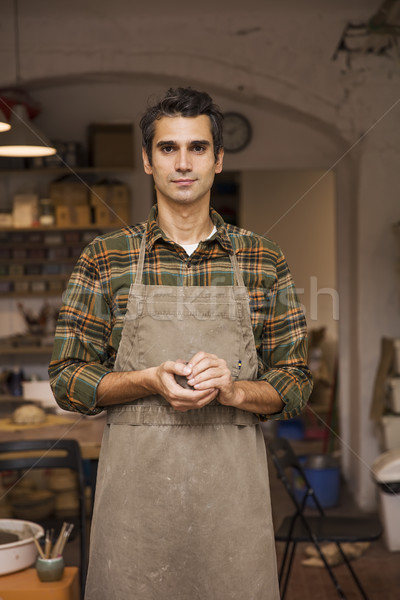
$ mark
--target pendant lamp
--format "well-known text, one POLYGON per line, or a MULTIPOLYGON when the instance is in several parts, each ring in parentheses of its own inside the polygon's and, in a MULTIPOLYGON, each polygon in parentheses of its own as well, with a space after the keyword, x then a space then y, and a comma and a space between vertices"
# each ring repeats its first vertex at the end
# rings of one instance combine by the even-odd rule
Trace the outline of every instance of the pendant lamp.
MULTIPOLYGON (((10 131, 4 130, 6 132, 0 134, 0 156, 15 157, 28 157, 47 156, 55 154, 56 150, 46 136, 36 127, 31 123, 28 113, 27 106, 31 106, 26 102, 18 102, 6 103, 6 107, 10 110, 10 131)), ((19 24, 18 0, 14 0, 14 27, 16 71, 16 79, 17 89, 20 88, 21 81, 20 72, 19 24)))
POLYGON ((8 131, 10 128, 11 127, 4 114, 2 110, 0 108, 0 133, 3 132, 8 131))
POLYGON ((11 112, 10 123, 11 129, 0 135, 0 156, 15 157, 27 157, 48 156, 56 154, 56 150, 52 145, 49 139, 34 125, 30 122, 26 106, 22 104, 15 104, 11 112))

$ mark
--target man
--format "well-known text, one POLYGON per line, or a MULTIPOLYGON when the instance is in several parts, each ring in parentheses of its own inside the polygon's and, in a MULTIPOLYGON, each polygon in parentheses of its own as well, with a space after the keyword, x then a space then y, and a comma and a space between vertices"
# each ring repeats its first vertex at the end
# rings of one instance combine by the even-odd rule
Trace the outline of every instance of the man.
POLYGON ((98 237, 84 251, 71 278, 58 325, 50 373, 54 393, 61 407, 91 414, 107 408, 107 423, 102 444, 91 538, 91 549, 86 596, 87 600, 226 600, 274 600, 279 597, 265 448, 259 422, 266 418, 288 418, 299 413, 311 390, 310 373, 306 365, 306 325, 284 257, 277 246, 265 238, 224 223, 220 216, 210 208, 210 189, 223 164, 222 115, 208 95, 188 88, 170 89, 163 100, 149 108, 141 120, 144 170, 153 177, 158 201, 147 222, 98 237))

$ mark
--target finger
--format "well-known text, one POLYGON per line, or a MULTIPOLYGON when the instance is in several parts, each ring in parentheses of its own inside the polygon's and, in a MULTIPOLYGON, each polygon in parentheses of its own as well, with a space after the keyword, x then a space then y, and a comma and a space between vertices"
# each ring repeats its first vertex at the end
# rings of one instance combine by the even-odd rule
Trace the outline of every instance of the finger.
POLYGON ((202 351, 196 353, 189 362, 189 365, 193 367, 199 363, 202 360, 208 357, 208 358, 219 359, 216 355, 202 351))
MULTIPOLYGON (((207 382, 208 380, 224 376, 227 372, 220 366, 215 367, 211 367, 206 369, 207 370, 202 371, 197 374, 193 373, 189 378, 188 376, 188 381, 189 385, 194 386, 201 383, 207 382)), ((208 386, 211 387, 213 386, 208 386)))

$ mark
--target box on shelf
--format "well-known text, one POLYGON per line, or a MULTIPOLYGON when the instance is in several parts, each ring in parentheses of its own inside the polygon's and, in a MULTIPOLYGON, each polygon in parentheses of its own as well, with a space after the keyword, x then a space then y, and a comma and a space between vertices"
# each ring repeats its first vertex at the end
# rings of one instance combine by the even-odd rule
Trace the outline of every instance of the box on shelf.
POLYGON ((395 413, 400 413, 400 377, 393 377, 388 380, 389 390, 389 402, 391 410, 395 413))
POLYGON ((84 205, 88 203, 88 188, 84 183, 76 181, 64 181, 62 180, 51 183, 49 189, 49 195, 56 208, 61 205, 84 205))
POLYGON ((384 450, 390 450, 400 448, 400 415, 395 414, 391 415, 384 415, 381 419, 381 427, 383 447, 384 450))
POLYGON ((400 338, 398 338, 393 340, 394 349, 395 355, 395 359, 394 364, 396 373, 400 376, 400 338))
POLYGON ((91 166, 98 167, 108 167, 133 168, 133 124, 129 123, 94 123, 89 125, 88 132, 89 156, 91 166))
POLYGON ((56 213, 56 225, 59 227, 66 227, 87 226, 91 224, 91 213, 89 204, 83 205, 76 204, 78 205, 62 205, 56 206, 55 215, 56 213))
POLYGON ((13 199, 13 227, 30 227, 38 220, 38 198, 37 194, 29 193, 24 194, 16 194, 13 199))
POLYGON ((105 183, 92 186, 90 197, 90 202, 94 210, 94 224, 101 226, 114 226, 119 227, 130 224, 130 193, 127 185, 120 183, 105 183))
POLYGON ((12 213, 0 212, 0 227, 12 227, 13 225, 13 215, 12 213))

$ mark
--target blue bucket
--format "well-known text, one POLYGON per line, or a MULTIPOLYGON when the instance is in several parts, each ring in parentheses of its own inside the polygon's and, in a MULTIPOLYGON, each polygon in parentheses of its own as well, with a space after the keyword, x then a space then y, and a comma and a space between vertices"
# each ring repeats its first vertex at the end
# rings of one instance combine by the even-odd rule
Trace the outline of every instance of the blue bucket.
MULTIPOLYGON (((330 508, 336 506, 339 500, 340 482, 340 467, 338 462, 333 456, 318 454, 300 457, 299 459, 309 483, 313 487, 315 494, 323 508, 330 508)), ((306 491, 303 478, 296 472, 294 482, 294 491, 296 498, 300 503, 303 499, 306 491)), ((312 508, 317 508, 311 497, 306 500, 306 506, 312 508)))
POLYGON ((278 421, 278 429, 277 433, 278 437, 295 440, 300 440, 304 439, 305 429, 305 425, 301 419, 292 418, 294 419, 278 421))

